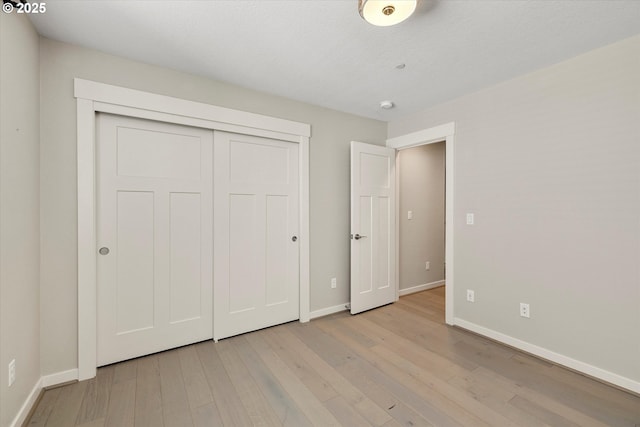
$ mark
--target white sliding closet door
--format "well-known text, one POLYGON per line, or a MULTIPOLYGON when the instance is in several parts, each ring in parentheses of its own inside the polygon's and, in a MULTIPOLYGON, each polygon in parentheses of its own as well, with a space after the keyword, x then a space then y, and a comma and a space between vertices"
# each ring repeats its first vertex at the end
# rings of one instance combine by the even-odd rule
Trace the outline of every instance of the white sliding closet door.
POLYGON ((212 338, 212 265, 213 259, 212 236, 212 156, 213 132, 202 129, 111 115, 99 114, 97 121, 97 251, 98 282, 97 287, 97 361, 99 366, 203 340, 212 338))
POLYGON ((214 339, 219 339, 294 320, 299 318, 299 247, 298 238, 299 216, 298 144, 263 138, 215 131, 214 136, 214 198, 214 339))

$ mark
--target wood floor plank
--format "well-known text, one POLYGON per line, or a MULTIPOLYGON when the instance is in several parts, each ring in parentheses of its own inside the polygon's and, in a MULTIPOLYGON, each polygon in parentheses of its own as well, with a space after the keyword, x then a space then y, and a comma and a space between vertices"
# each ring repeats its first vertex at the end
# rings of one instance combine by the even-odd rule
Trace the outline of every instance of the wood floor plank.
POLYGON ((137 369, 138 359, 130 359, 113 365, 114 370, 113 379, 114 384, 135 379, 137 375, 137 369))
POLYGON ((432 333, 427 322, 418 322, 413 318, 407 316, 402 312, 386 310, 383 314, 374 310, 363 314, 364 317, 381 327, 404 338, 412 341, 416 344, 441 356, 448 359, 470 371, 476 368, 478 365, 464 357, 461 357, 455 349, 455 344, 460 341, 459 334, 451 328, 444 332, 432 333))
POLYGON ((351 350, 343 346, 335 346, 336 341, 324 333, 315 326, 316 322, 305 323, 307 324, 290 323, 284 326, 300 339, 307 346, 322 357, 327 363, 335 369, 336 367, 349 362, 355 356, 351 350), (317 351, 325 348, 328 351, 317 351))
POLYGON ((301 342, 298 338, 285 328, 278 328, 275 332, 289 349, 295 352, 296 356, 303 359, 336 390, 370 423, 375 426, 380 426, 388 422, 392 418, 383 409, 362 393, 359 389, 355 387, 345 378, 308 347, 301 342))
POLYGON ((382 426, 385 427, 401 427, 404 426, 395 419, 391 419, 382 426))
MULTIPOLYGON (((371 349, 360 347, 358 343, 352 340, 349 334, 344 333, 346 329, 342 326, 330 328, 331 335, 335 336, 351 348, 362 358, 379 369, 370 370, 370 374, 379 382, 383 384, 405 403, 411 407, 423 417, 435 425, 483 425, 488 426, 492 425, 451 400, 446 396, 420 381, 421 370, 400 357, 393 358, 394 362, 399 363, 410 372, 404 371, 377 354, 382 352, 388 356, 394 353, 377 346, 371 349)), ((452 387, 433 376, 429 376, 430 383, 441 381, 440 387, 452 387)), ((509 421, 501 417, 502 422, 494 425, 510 425, 509 421)), ((328 327, 321 324, 320 327, 328 327)), ((423 376, 427 376, 426 372, 423 376)))
POLYGON ((554 427, 580 427, 579 425, 568 420, 560 415, 555 413, 520 396, 517 395, 508 402, 513 406, 533 415, 538 419, 554 427))
POLYGON ((217 343, 217 351, 224 366, 238 395, 244 406, 251 421, 254 426, 261 426, 278 425, 281 421, 263 396, 262 393, 244 363, 239 356, 234 347, 234 343, 238 340, 244 339, 243 337, 233 338, 223 340, 217 343))
POLYGON ((161 353, 158 355, 163 417, 165 427, 188 427, 193 425, 193 421, 191 415, 191 411, 185 386, 178 353, 179 349, 161 353))
POLYGON ((509 426, 514 424, 510 419, 486 406, 469 395, 460 391, 445 381, 432 374, 429 370, 419 367, 397 354, 384 347, 376 347, 372 351, 396 367, 403 377, 409 377, 409 381, 413 383, 412 377, 429 386, 420 394, 425 398, 431 399, 441 409, 449 408, 447 412, 452 418, 458 418, 460 422, 466 425, 470 423, 479 424, 474 418, 481 420, 489 425, 509 426), (460 417, 465 411, 470 413, 468 417, 460 417), (445 400, 440 399, 441 395, 445 400))
POLYGON ((305 325, 289 324, 290 330, 303 342, 321 357, 377 405, 386 410, 388 414, 403 425, 418 426, 434 426, 412 409, 403 403, 400 398, 395 396, 371 375, 371 368, 367 362, 363 361, 349 349, 334 338, 324 333, 312 324, 305 325))
MULTIPOLYGON (((135 411, 136 377, 135 377, 127 380, 122 377, 112 385, 110 395, 104 427, 134 427, 135 411)), ((129 374, 131 365, 130 363, 126 368, 129 374)), ((116 367, 116 375, 118 370, 116 367)), ((137 361, 136 366, 137 369, 137 361)))
MULTIPOLYGON (((357 328, 350 328, 343 332, 350 335, 351 340, 357 342, 360 346, 369 348, 379 344, 381 340, 377 333, 373 334, 368 331, 357 328)), ((330 317, 319 318, 314 322, 318 325, 325 323, 332 324, 338 323, 348 325, 354 320, 363 318, 360 316, 354 316, 347 312, 342 312, 330 317)))
POLYGON ((262 391, 263 394, 270 404, 283 426, 294 427, 307 427, 312 425, 305 415, 299 409, 289 394, 284 390, 271 371, 267 368, 251 346, 250 346, 245 337, 238 337, 235 344, 240 357, 262 391))
POLYGON ((246 337, 248 342, 260 356, 265 364, 274 374, 283 387, 295 401, 297 405, 310 421, 313 425, 339 426, 340 424, 335 418, 300 380, 296 376, 267 344, 260 334, 248 334, 246 337))
POLYGON ((399 307, 401 307, 407 311, 416 313, 419 316, 432 321, 436 322, 440 322, 444 320, 442 314, 431 304, 425 304, 418 300, 414 300, 400 299, 397 303, 399 307))
POLYGON ((60 393, 57 399, 53 410, 47 420, 45 425, 52 427, 64 427, 75 426, 78 417, 82 399, 87 387, 87 382, 78 382, 61 387, 60 393))
POLYGON ((519 351, 510 347, 502 345, 496 346, 495 341, 456 327, 443 327, 442 323, 428 320, 413 312, 405 310, 402 305, 395 305, 389 308, 387 316, 391 316, 396 320, 395 324, 402 325, 406 333, 416 338, 419 343, 427 348, 431 348, 435 351, 443 351, 448 357, 457 355, 457 345, 461 343, 466 343, 487 350, 486 354, 495 357, 510 358, 519 351))
MULTIPOLYGON (((505 387, 514 392, 514 394, 521 396, 546 408, 551 411, 561 415, 565 418, 577 424, 585 426, 603 427, 609 425, 621 425, 620 420, 610 424, 604 423, 582 412, 564 404, 552 396, 547 395, 545 392, 539 392, 528 387, 521 382, 516 381, 504 376, 500 373, 483 367, 479 367, 471 374, 477 379, 490 386, 505 387)), ((638 401, 640 404, 640 397, 638 401)))
POLYGON ((105 418, 100 418, 90 421, 86 422, 82 424, 78 424, 77 427, 104 427, 105 423, 105 418))
POLYGON ((252 424, 244 406, 236 393, 229 392, 234 389, 233 385, 223 365, 217 352, 213 341, 207 341, 195 345, 198 356, 200 360, 222 422, 226 426, 251 426, 252 424))
POLYGON ((342 396, 337 396, 324 402, 324 404, 340 423, 341 426, 358 427, 367 427, 371 425, 356 411, 353 408, 342 396))
POLYGON ((136 427, 160 427, 164 426, 160 374, 159 364, 157 355, 151 355, 140 359, 138 362, 136 384, 136 394, 134 415, 136 427))
POLYGON ((543 427, 548 425, 543 421, 538 419, 526 412, 513 406, 509 403, 512 398, 516 396, 515 392, 494 383, 490 384, 485 384, 474 377, 471 372, 466 375, 453 377, 448 381, 451 385, 464 391, 467 395, 504 416, 518 425, 526 427, 543 427))
POLYGON ((87 386, 82 401, 76 421, 76 425, 81 425, 92 421, 98 418, 95 413, 96 409, 98 385, 98 378, 97 376, 87 381, 87 386))
POLYGON ((411 403, 405 403, 402 399, 402 393, 398 394, 388 388, 386 384, 371 374, 370 367, 366 362, 357 359, 349 364, 337 367, 342 373, 346 377, 366 394, 366 395, 380 406, 386 409, 389 415, 403 425, 414 426, 434 426, 436 425, 424 418, 417 410, 413 409, 411 403))
POLYGON ((48 419, 56 406, 57 400, 63 388, 53 388, 55 389, 46 390, 38 403, 37 407, 35 408, 27 425, 31 427, 44 427, 46 424, 48 419))
POLYGON ((213 402, 213 398, 200 361, 194 346, 188 346, 178 349, 178 354, 182 373, 190 407, 193 409, 213 402))
POLYGON ((512 358, 524 370, 531 370, 541 374, 550 379, 560 382, 590 395, 608 407, 613 408, 619 413, 619 416, 626 417, 633 420, 640 416, 640 409, 638 406, 637 397, 632 394, 587 377, 576 373, 564 368, 523 353, 517 353, 512 358))
POLYGON ((302 358, 297 357, 296 353, 291 350, 272 330, 265 330, 264 337, 271 348, 278 356, 294 373, 316 397, 319 401, 323 402, 337 396, 339 393, 302 358))
POLYGON ((352 426, 506 426, 541 427, 545 426, 640 427, 640 397, 623 391, 467 331, 444 324, 445 291, 443 287, 402 297, 399 302, 353 316, 343 311, 305 324, 294 322, 227 339, 216 344, 209 341, 100 368, 96 378, 45 391, 25 425, 42 427, 219 426, 281 425, 291 427, 339 425, 352 426))
POLYGON ((115 365, 109 365, 98 369, 96 377, 88 381, 87 388, 79 412, 77 423, 79 425, 85 424, 97 419, 105 419, 109 402, 109 398, 115 372, 115 365))
POLYGON ((417 365, 430 370, 437 376, 442 379, 447 380, 458 375, 463 375, 471 371, 464 367, 430 350, 420 346, 411 341, 375 324, 369 320, 361 316, 354 316, 353 318, 343 321, 341 324, 348 322, 352 322, 354 327, 358 329, 378 338, 378 343, 390 347, 417 365))
POLYGON ((209 403, 192 409, 192 415, 193 419, 194 427, 201 427, 220 426, 224 425, 218 410, 214 402, 209 403))
POLYGON ((615 425, 622 420, 630 426, 640 421, 640 405, 636 411, 625 411, 618 407, 610 404, 582 389, 552 377, 547 377, 532 369, 523 369, 522 365, 511 359, 491 358, 477 351, 477 348, 465 342, 458 342, 459 351, 464 351, 470 359, 490 372, 498 373, 514 382, 522 385, 541 394, 552 398, 563 405, 563 407, 570 408, 606 425, 615 425))

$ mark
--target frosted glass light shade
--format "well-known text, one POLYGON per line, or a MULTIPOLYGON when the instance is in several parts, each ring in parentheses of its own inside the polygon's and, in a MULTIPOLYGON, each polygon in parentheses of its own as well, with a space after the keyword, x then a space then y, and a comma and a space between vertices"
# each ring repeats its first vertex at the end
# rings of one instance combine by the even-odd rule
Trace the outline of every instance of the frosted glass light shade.
POLYGON ((415 11, 417 0, 359 0, 359 11, 361 16, 368 22, 377 26, 389 26, 397 24, 405 20, 415 11))

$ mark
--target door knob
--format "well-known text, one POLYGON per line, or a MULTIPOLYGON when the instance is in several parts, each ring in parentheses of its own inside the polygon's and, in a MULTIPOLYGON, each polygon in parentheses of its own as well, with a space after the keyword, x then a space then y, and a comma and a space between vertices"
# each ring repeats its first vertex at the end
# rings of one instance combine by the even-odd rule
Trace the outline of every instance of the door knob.
POLYGON ((298 238, 298 237, 294 235, 295 236, 292 236, 291 240, 294 242, 296 242, 298 238))
POLYGON ((102 255, 106 255, 109 254, 110 251, 108 247, 102 247, 99 249, 99 253, 102 255))
POLYGON ((354 238, 357 240, 359 240, 363 238, 366 238, 367 236, 356 234, 355 234, 354 238))

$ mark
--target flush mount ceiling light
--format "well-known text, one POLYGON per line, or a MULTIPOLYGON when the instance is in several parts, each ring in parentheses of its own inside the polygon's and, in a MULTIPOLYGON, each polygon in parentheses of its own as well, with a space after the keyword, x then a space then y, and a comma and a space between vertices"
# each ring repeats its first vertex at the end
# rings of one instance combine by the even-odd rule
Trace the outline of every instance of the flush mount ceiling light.
POLYGON ((390 109, 394 107, 394 103, 392 101, 388 100, 385 100, 380 102, 380 106, 381 108, 386 110, 390 109))
POLYGON ((359 14, 368 22, 377 26, 389 26, 397 24, 408 18, 415 11, 417 0, 359 0, 359 14))

